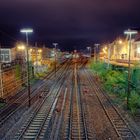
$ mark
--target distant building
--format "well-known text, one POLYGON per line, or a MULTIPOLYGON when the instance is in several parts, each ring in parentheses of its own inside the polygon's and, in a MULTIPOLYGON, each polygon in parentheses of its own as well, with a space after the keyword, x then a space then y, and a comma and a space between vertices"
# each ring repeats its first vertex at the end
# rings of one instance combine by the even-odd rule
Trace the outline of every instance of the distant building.
POLYGON ((39 64, 40 65, 50 58, 51 50, 51 49, 44 47, 30 47, 29 52, 29 58, 30 60, 34 65, 39 64))
MULTIPOLYGON (((100 52, 100 55, 101 59, 108 59, 109 56, 110 60, 120 61, 122 60, 127 62, 129 58, 129 40, 125 39, 117 39, 111 43, 105 44, 104 44, 101 46, 102 48, 100 52)), ((138 37, 131 40, 131 55, 130 53, 131 61, 134 62, 138 62, 140 59, 140 33, 139 36, 138 34, 139 38, 138 37)))
POLYGON ((14 49, 8 48, 0 48, 0 62, 4 63, 8 63, 12 62, 15 58, 14 49))
MULTIPOLYGON (((51 48, 48 48, 44 46, 43 47, 41 46, 38 47, 34 46, 30 46, 29 48, 28 46, 29 61, 32 62, 33 65, 49 65, 51 61, 54 61, 55 54, 55 50, 51 48)), ((23 47, 24 44, 20 44, 20 43, 15 46, 17 47, 10 48, 6 48, 2 47, 0 50, 0 62, 5 63, 9 63, 14 62, 20 64, 25 64, 27 60, 26 47, 21 49, 20 47, 23 47)), ((59 50, 57 50, 57 58, 59 58, 61 53, 61 51, 59 50)))
POLYGON ((136 38, 134 45, 134 58, 138 60, 140 60, 140 34, 138 38, 136 38))

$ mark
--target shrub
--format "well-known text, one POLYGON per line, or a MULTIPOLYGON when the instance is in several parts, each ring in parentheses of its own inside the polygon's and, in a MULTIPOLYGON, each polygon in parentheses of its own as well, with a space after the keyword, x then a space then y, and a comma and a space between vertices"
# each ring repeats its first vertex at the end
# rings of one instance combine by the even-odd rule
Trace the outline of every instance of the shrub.
POLYGON ((20 65, 16 65, 15 68, 15 76, 17 80, 21 79, 21 66, 20 65))
POLYGON ((131 111, 132 114, 135 115, 137 111, 137 108, 140 107, 140 96, 134 91, 132 91, 131 94, 129 101, 129 107, 131 111))

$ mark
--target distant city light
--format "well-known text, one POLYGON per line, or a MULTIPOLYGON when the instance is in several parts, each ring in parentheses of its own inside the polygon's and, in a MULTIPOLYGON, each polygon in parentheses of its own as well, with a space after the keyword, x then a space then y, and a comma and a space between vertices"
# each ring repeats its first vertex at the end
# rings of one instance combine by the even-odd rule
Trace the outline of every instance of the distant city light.
POLYGON ((37 51, 40 53, 43 51, 40 49, 37 51))
POLYGON ((18 50, 25 50, 25 45, 19 45, 17 46, 18 50))
POLYGON ((137 53, 140 53, 140 47, 137 48, 137 53))
POLYGON ((122 44, 123 43, 121 39, 119 40, 119 44, 122 44))
POLYGON ((107 50, 107 49, 106 45, 104 49, 107 50))

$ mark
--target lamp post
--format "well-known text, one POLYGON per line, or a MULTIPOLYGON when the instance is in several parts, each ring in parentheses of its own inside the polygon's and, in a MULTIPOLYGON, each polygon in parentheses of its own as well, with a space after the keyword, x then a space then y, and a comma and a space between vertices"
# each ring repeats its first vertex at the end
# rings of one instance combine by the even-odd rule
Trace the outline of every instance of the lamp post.
POLYGON ((110 57, 111 45, 109 43, 108 50, 108 68, 107 66, 108 70, 110 66, 110 57))
POLYGON ((30 93, 31 95, 30 86, 30 73, 29 60, 28 46, 29 45, 28 36, 28 34, 33 33, 33 29, 27 28, 25 29, 21 29, 20 32, 26 35, 26 56, 27 60, 26 58, 27 64, 27 80, 28 94, 28 102, 29 102, 28 106, 30 107, 31 103, 31 99, 30 95, 31 97, 30 93))
POLYGON ((56 76, 56 51, 57 53, 56 48, 58 44, 59 43, 53 43, 53 44, 55 48, 55 78, 56 76))
POLYGON ((1 44, 0 47, 0 92, 1 90, 0 94, 1 92, 0 97, 3 98, 3 82, 2 69, 2 63, 1 50, 1 44))
POLYGON ((98 56, 99 50, 98 52, 99 46, 101 44, 94 44, 95 48, 96 58, 96 62, 97 64, 98 56))
POLYGON ((137 33, 137 31, 128 29, 129 30, 124 31, 124 34, 127 35, 128 35, 129 39, 129 43, 128 48, 129 46, 128 53, 128 81, 127 94, 127 107, 129 110, 129 105, 130 91, 130 84, 131 76, 130 65, 131 55, 131 51, 132 41, 131 43, 132 35, 138 34, 137 33))
POLYGON ((88 52, 89 50, 90 58, 91 56, 91 47, 89 47, 91 46, 87 47, 88 52))

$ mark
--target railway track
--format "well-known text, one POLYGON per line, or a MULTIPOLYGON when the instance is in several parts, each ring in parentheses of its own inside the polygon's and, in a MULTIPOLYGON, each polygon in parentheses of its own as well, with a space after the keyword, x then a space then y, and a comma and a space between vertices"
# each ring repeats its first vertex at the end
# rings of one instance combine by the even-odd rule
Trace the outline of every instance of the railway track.
POLYGON ((87 61, 83 61, 85 62, 80 66, 79 70, 78 74, 79 72, 78 77, 79 85, 80 97, 82 102, 81 107, 82 112, 84 117, 83 116, 84 122, 83 120, 84 124, 84 126, 86 133, 87 131, 86 135, 86 139, 96 140, 96 134, 95 129, 93 125, 92 123, 91 125, 91 121, 92 117, 90 115, 91 111, 88 107, 87 105, 88 103, 87 95, 85 93, 87 89, 85 91, 85 86, 87 83, 85 78, 84 80, 84 77, 81 73, 81 69, 86 66, 87 61))
MULTIPOLYGON (((5 100, 7 100, 7 106, 6 106, 0 110, 0 114, 4 114, 3 113, 12 103, 17 101, 20 100, 24 100, 26 95, 24 93, 28 94, 27 93, 27 88, 25 88, 21 90, 13 97, 11 97, 5 100)), ((46 72, 46 76, 42 78, 42 79, 35 83, 35 85, 31 87, 31 92, 34 92, 35 91, 37 86, 41 85, 43 83, 43 79, 44 80, 52 78, 55 72, 56 71, 53 70, 49 71, 47 74, 46 72)), ((69 62, 67 61, 65 62, 64 62, 57 67, 56 72, 59 72, 61 69, 66 63, 67 62, 69 62)))
MULTIPOLYGON (((44 83, 33 92, 35 93, 32 93, 32 97, 33 96, 31 101, 33 102, 34 101, 39 100, 40 97, 43 96, 43 99, 48 93, 50 88, 50 86, 51 88, 54 83, 54 80, 56 83, 57 79, 61 79, 60 78, 64 73, 65 72, 68 70, 69 64, 70 63, 66 64, 61 68, 62 69, 58 71, 60 72, 58 72, 56 77, 51 78, 51 80, 44 79, 44 83), (53 83, 51 82, 52 80, 53 82, 53 83), (36 95, 36 99, 35 97, 36 95)), ((21 103, 16 106, 19 106, 12 112, 7 116, 0 122, 1 123, 1 127, 0 129, 3 130, 1 134, 0 133, 0 138, 3 138, 7 132, 6 130, 8 130, 13 126, 13 122, 15 125, 15 117, 17 120, 17 117, 15 114, 17 114, 18 112, 18 117, 19 116, 18 118, 22 118, 21 117, 21 115, 20 117, 18 111, 19 112, 21 113, 21 114, 28 109, 26 105, 28 103, 28 99, 27 99, 23 102, 21 101, 19 101, 23 103, 21 105, 21 103), (19 110, 23 110, 22 112, 19 110), (4 131, 3 129, 4 127, 4 131)))
MULTIPOLYGON (((27 92, 27 89, 25 88, 21 90, 13 97, 11 97, 5 100, 7 100, 7 106, 6 106, 0 110, 1 115, 2 114, 4 110, 5 112, 6 108, 8 108, 11 104, 17 100, 19 100, 23 98, 24 100, 25 96, 24 98, 25 94, 23 94, 27 92)), ((46 74, 48 76, 46 76, 41 79, 46 80, 44 79, 49 79, 54 75, 55 71, 53 70, 51 71, 46 74)), ((36 85, 31 87, 31 92, 35 90, 38 85, 42 84, 42 80, 40 80, 34 84, 36 85)), ((63 66, 62 64, 58 66, 56 71, 58 72, 64 65, 63 66)), ((65 64, 64 62, 63 64, 65 64)))
POLYGON ((88 82, 96 95, 106 115, 108 119, 112 125, 115 131, 118 136, 119 139, 124 140, 135 140, 137 139, 136 136, 129 126, 125 119, 122 116, 117 109, 112 103, 109 97, 102 91, 97 82, 93 77, 91 73, 89 71, 85 70, 85 75, 86 73, 88 82))
MULTIPOLYGON (((17 110, 24 104, 27 103, 27 92, 24 90, 26 92, 25 95, 23 91, 20 97, 19 94, 16 98, 15 96, 15 100, 14 100, 7 106, 2 110, 1 109, 0 116, 0 128, 4 122, 17 110), (23 101, 24 101, 23 103, 22 101, 23 101), (21 101, 22 103, 21 105, 21 101)), ((35 87, 31 88, 31 100, 34 98, 36 97, 34 96, 38 96, 36 92, 41 91, 44 85, 46 85, 46 82, 48 82, 47 79, 53 78, 54 74, 54 73, 55 72, 51 73, 45 77, 44 76, 43 82, 39 82, 36 86, 35 84, 35 87)), ((60 67, 57 71, 57 74, 61 70, 60 68, 65 67, 67 66, 63 66, 61 67, 60 67)), ((47 87, 48 89, 49 90, 50 85, 47 87)))
POLYGON ((85 117, 83 110, 80 92, 80 87, 78 86, 79 84, 76 66, 75 64, 74 68, 72 87, 70 100, 70 104, 68 120, 67 125, 65 137, 67 139, 88 139, 88 132, 86 128, 87 128, 86 124, 85 117))
POLYGON ((54 119, 54 114, 56 103, 57 105, 58 98, 60 95, 64 81, 66 76, 63 76, 67 73, 65 71, 65 74, 63 74, 62 78, 58 79, 58 81, 56 81, 56 84, 51 90, 48 94, 49 95, 45 97, 44 101, 40 104, 35 113, 33 116, 32 115, 27 123, 26 122, 21 131, 16 135, 15 140, 26 139, 43 139, 45 135, 46 136, 45 139, 48 136, 49 138, 49 132, 51 131, 52 123, 54 119), (47 133, 47 136, 46 135, 47 133))
MULTIPOLYGON (((135 140, 137 139, 135 135, 127 123, 121 115, 117 109, 112 103, 110 99, 99 86, 92 75, 85 67, 87 60, 85 61, 82 60, 80 63, 74 64, 69 63, 63 67, 62 71, 60 70, 57 77, 52 77, 51 79, 53 82, 50 81, 49 83, 44 81, 44 84, 37 91, 39 95, 43 94, 43 98, 40 98, 37 105, 32 113, 28 115, 25 122, 23 123, 14 137, 13 140, 20 140, 24 139, 31 140, 29 139, 36 140, 59 140, 64 139, 71 140, 69 139, 80 140, 87 140, 89 139, 94 140, 98 139, 94 130, 94 124, 89 124, 94 121, 90 121, 92 115, 91 114, 92 110, 91 104, 87 103, 91 97, 96 98, 94 101, 96 100, 97 104, 102 111, 108 123, 106 126, 109 124, 109 132, 113 132, 116 136, 109 137, 110 139, 121 140, 135 140), (86 96, 83 89, 88 85, 90 93, 86 96), (90 95, 94 93, 94 97, 90 95), (48 91, 48 86, 50 88, 48 91)), ((103 135, 102 138, 106 138, 103 133, 99 133, 103 135)), ((93 107, 96 108, 96 106, 93 107)), ((98 116, 101 117, 103 116, 98 116)))
POLYGON ((63 98, 60 102, 59 100, 57 105, 59 109, 60 106, 60 108, 59 112, 55 113, 54 124, 53 122, 52 128, 51 135, 50 133, 49 139, 54 140, 59 139, 57 140, 61 140, 61 135, 60 131, 61 133, 61 129, 63 122, 64 112, 66 108, 65 109, 66 103, 66 98, 68 93, 67 92, 67 88, 65 88, 63 96, 63 98))

